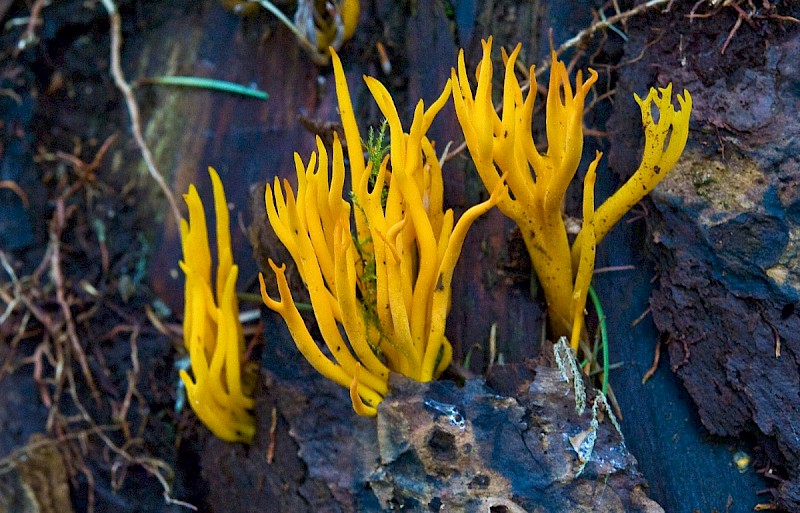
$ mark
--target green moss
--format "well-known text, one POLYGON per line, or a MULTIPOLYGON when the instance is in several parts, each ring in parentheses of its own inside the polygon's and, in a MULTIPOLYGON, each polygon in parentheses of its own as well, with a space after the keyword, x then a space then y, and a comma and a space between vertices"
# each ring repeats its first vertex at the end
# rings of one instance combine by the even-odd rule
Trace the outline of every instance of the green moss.
POLYGON ((725 160, 710 156, 701 151, 695 149, 685 151, 675 168, 656 188, 655 195, 679 197, 690 203, 701 202, 715 212, 728 212, 736 214, 757 209, 760 204, 767 187, 767 180, 755 162, 741 155, 726 155, 725 160))

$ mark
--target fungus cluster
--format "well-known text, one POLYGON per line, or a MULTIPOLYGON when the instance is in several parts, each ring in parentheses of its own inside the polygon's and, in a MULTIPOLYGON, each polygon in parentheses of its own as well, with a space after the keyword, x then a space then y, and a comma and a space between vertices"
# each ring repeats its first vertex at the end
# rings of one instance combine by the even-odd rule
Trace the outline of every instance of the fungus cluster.
MULTIPOLYGON (((291 255, 308 293, 326 351, 314 340, 293 299, 284 266, 269 262, 277 280, 279 299, 269 297, 263 275, 259 275, 263 302, 283 317, 300 352, 319 373, 348 389, 356 413, 372 416, 388 390, 389 372, 397 372, 422 382, 437 378, 451 362, 452 348, 444 333, 450 306, 453 271, 469 227, 494 205, 518 224, 545 295, 553 337, 570 336, 572 349, 577 352, 584 337, 584 309, 594 268, 595 248, 616 222, 657 185, 678 160, 687 140, 692 101, 688 92, 676 96, 681 110, 672 107, 672 88, 652 89, 640 103, 646 144, 640 167, 624 185, 595 210, 594 187, 600 151, 589 164, 583 183, 582 228, 571 244, 563 219, 564 196, 577 171, 583 152, 583 114, 586 98, 598 75, 592 68, 586 81, 579 70, 573 90, 565 65, 553 53, 546 108, 547 151, 537 150, 531 128, 537 87, 533 66, 527 96, 513 71, 521 46, 509 54, 502 50, 505 68, 500 115, 492 104, 491 37, 483 44, 483 57, 476 71, 477 83, 473 94, 462 52, 440 97, 426 110, 422 101, 417 104, 410 129, 404 130, 389 91, 373 77, 363 78, 390 128, 391 144, 386 156, 382 148, 371 148, 366 158, 343 69, 335 49, 331 49, 337 96, 347 150, 348 167, 340 137, 335 133, 331 155, 319 139, 307 163, 295 153, 297 190, 277 178, 266 187, 265 204, 270 224, 291 255), (455 220, 452 210, 444 210, 442 168, 426 131, 451 95, 470 155, 490 197, 455 220), (344 183, 351 184, 350 201, 344 200, 344 183)), ((193 408, 214 433, 227 440, 249 440, 253 435, 252 400, 241 390, 240 365, 243 345, 234 290, 237 268, 232 263, 224 192, 215 171, 210 170, 214 189, 219 258, 215 297, 211 290, 210 261, 204 214, 194 186, 186 196, 191 221, 181 226, 185 262, 180 263, 187 277, 185 334, 195 380, 182 373, 193 408)))
POLYGON ((440 374, 451 362, 452 348, 444 333, 446 317, 450 307, 452 274, 469 226, 496 203, 505 189, 500 183, 488 200, 469 209, 455 222, 452 210, 443 211, 443 185, 441 168, 432 143, 425 135, 437 113, 450 97, 450 83, 427 111, 419 101, 409 131, 404 131, 391 96, 380 82, 367 76, 364 80, 388 123, 392 146, 377 168, 365 159, 345 77, 340 60, 333 51, 333 64, 339 105, 348 151, 352 204, 342 199, 346 172, 343 148, 338 136, 334 137, 330 177, 328 154, 320 139, 307 165, 295 154, 298 185, 296 196, 287 180, 282 189, 278 178, 266 189, 265 202, 270 224, 295 261, 299 274, 308 289, 317 324, 331 356, 324 355, 312 338, 295 305, 282 267, 269 261, 278 281, 280 301, 269 298, 261 276, 263 300, 267 306, 282 315, 300 351, 320 373, 350 390, 356 412, 374 416, 376 407, 388 390, 389 371, 397 372, 419 381, 429 381, 440 374))
POLYGON ((212 287, 211 258, 206 218, 201 200, 194 185, 190 185, 188 193, 183 195, 189 210, 189 221, 181 220, 181 236, 183 256, 180 266, 185 274, 184 342, 190 357, 193 378, 183 369, 179 376, 185 385, 190 405, 202 422, 218 437, 226 441, 251 442, 255 431, 255 420, 249 412, 255 404, 242 383, 242 362, 244 351, 244 343, 235 288, 239 268, 233 262, 230 238, 229 217, 224 190, 218 174, 213 168, 209 168, 213 189, 216 221, 217 259, 216 276, 212 287))
POLYGON ((505 174, 509 189, 499 200, 498 209, 518 224, 546 299, 553 337, 570 336, 572 349, 578 351, 586 299, 594 267, 595 247, 617 221, 654 188, 675 164, 686 143, 692 104, 689 92, 676 96, 682 108, 676 112, 671 103, 671 85, 658 91, 652 88, 645 100, 635 97, 641 108, 646 140, 642 163, 633 176, 595 211, 594 204, 595 170, 603 153, 597 152, 586 173, 583 186, 583 222, 581 230, 571 245, 564 225, 562 207, 565 194, 578 169, 583 149, 583 114, 586 97, 598 74, 589 68, 590 77, 584 82, 581 71, 577 73, 574 93, 565 66, 553 53, 546 107, 547 152, 539 153, 531 132, 533 110, 537 89, 534 68, 530 68, 531 83, 526 97, 514 72, 520 45, 509 55, 502 50, 505 66, 501 116, 495 111, 492 102, 492 83, 491 38, 483 42, 483 57, 477 70, 477 87, 473 95, 468 79, 463 50, 459 54, 457 71, 452 71, 453 94, 456 112, 463 131, 466 143, 481 179, 488 190, 492 190, 505 174), (654 120, 652 108, 658 108, 658 121, 654 120))

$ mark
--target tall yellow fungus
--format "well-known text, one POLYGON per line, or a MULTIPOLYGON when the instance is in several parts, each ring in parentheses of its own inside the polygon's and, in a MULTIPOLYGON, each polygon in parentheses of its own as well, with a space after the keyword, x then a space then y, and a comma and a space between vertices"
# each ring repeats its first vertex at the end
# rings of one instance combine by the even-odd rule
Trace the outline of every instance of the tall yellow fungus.
POLYGON ((506 193, 502 180, 497 180, 490 199, 470 208, 455 222, 452 210, 443 211, 443 175, 433 144, 425 135, 435 117, 450 96, 450 83, 427 111, 419 101, 409 131, 404 131, 390 93, 376 80, 367 76, 364 80, 388 123, 391 139, 390 149, 377 170, 365 159, 360 136, 341 63, 334 50, 332 54, 337 94, 348 153, 352 204, 342 199, 346 173, 343 148, 338 136, 334 136, 332 160, 320 139, 307 164, 296 154, 297 194, 285 179, 282 188, 278 178, 266 189, 265 200, 269 222, 295 261, 299 276, 307 287, 319 329, 328 351, 324 353, 312 338, 292 298, 284 267, 269 261, 277 279, 280 300, 269 298, 261 275, 262 296, 266 305, 283 316, 299 350, 318 372, 350 390, 354 409, 361 415, 375 415, 377 406, 387 392, 389 371, 398 372, 418 381, 431 381, 451 363, 452 348, 444 333, 446 317, 450 307, 452 274, 469 226, 506 193))
POLYGON ((589 68, 589 77, 584 81, 581 71, 577 73, 574 92, 564 64, 553 53, 546 107, 546 130, 548 149, 544 154, 537 151, 531 130, 533 110, 537 89, 534 68, 530 68, 531 83, 526 97, 514 72, 520 45, 508 56, 503 50, 505 70, 501 116, 496 113, 492 103, 492 83, 491 38, 483 43, 483 57, 477 70, 477 85, 474 95, 470 86, 462 50, 459 54, 457 70, 451 72, 455 108, 467 145, 480 177, 487 189, 494 190, 502 175, 507 175, 508 191, 499 199, 498 208, 518 224, 546 299, 553 336, 571 336, 572 349, 577 350, 583 322, 584 308, 594 264, 595 247, 622 216, 656 186, 659 180, 674 166, 686 143, 692 96, 687 92, 677 97, 682 109, 676 112, 671 103, 671 86, 658 91, 652 90, 644 100, 636 98, 641 107, 646 139, 643 162, 633 177, 595 211, 593 193, 595 171, 602 154, 598 151, 587 172, 583 190, 583 227, 571 247, 563 220, 562 206, 567 189, 578 169, 583 149, 583 132, 582 121, 586 96, 597 79, 597 73, 589 68), (654 105, 659 111, 658 121, 654 120, 652 109, 654 105))
POLYGON ((190 356, 192 377, 184 369, 179 373, 186 388, 190 406, 206 426, 222 440, 251 443, 255 430, 255 420, 249 412, 254 406, 254 401, 242 383, 241 370, 244 351, 244 341, 235 290, 238 268, 233 262, 230 239, 229 216, 224 190, 218 174, 213 168, 209 168, 213 188, 216 219, 217 255, 216 277, 212 286, 210 249, 205 215, 202 203, 194 185, 190 185, 188 193, 184 196, 189 212, 189 221, 181 220, 181 236, 183 256, 180 266, 186 275, 184 323, 184 342, 190 356))

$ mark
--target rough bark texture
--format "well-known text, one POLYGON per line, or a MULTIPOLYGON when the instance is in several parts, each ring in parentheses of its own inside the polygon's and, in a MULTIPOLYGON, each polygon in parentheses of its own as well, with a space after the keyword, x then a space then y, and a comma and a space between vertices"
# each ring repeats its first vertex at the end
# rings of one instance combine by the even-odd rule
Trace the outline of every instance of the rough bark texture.
MULTIPOLYGON (((435 476, 463 463, 471 477, 454 477, 452 503, 467 508, 484 499, 496 500, 495 509, 576 507, 553 496, 559 489, 575 502, 647 509, 636 474, 627 466, 609 475, 614 503, 599 504, 593 492, 604 469, 593 462, 579 481, 550 482, 540 476, 534 497, 523 500, 514 487, 535 477, 512 474, 516 459, 498 467, 486 454, 467 453, 462 436, 443 415, 425 406, 425 398, 463 406, 472 425, 469 435, 494 448, 481 417, 504 424, 498 436, 517 448, 540 424, 553 427, 548 458, 535 463, 553 476, 576 463, 560 436, 587 420, 548 409, 541 394, 508 383, 537 384, 550 370, 493 376, 489 384, 504 400, 474 381, 464 390, 442 383, 418 390, 396 383, 394 419, 413 418, 423 426, 409 446, 385 445, 382 460, 375 423, 353 417, 345 391, 317 376, 300 358, 276 316, 266 315, 265 386, 258 391, 258 442, 249 449, 215 441, 188 410, 175 414, 177 372, 169 339, 157 336, 144 312, 144 302, 156 307, 147 285, 179 315, 182 305, 178 233, 130 135, 129 117, 109 74, 108 21, 100 3, 64 0, 47 4, 35 29, 40 41, 17 55, 12 51, 25 27, 9 24, 0 38, 0 179, 18 184, 31 202, 28 208, 12 190, 0 189, 0 245, 24 282, 45 251, 56 182, 78 180, 75 168, 54 156, 59 151, 90 161, 106 137, 118 134, 87 193, 65 251, 70 297, 94 302, 85 283, 100 291, 104 305, 125 305, 126 320, 149 334, 139 342, 146 451, 174 467, 173 496, 194 503, 203 511, 372 511, 384 503, 436 506, 431 490, 410 480, 431 470, 440 489, 448 484, 435 476), (101 271, 100 233, 111 255, 109 272, 101 271), (374 474, 383 460, 392 474, 374 474)), ((778 497, 790 509, 800 503, 797 481, 797 314, 799 186, 797 153, 797 24, 770 15, 798 16, 796 2, 773 1, 743 22, 722 57, 719 52, 738 16, 730 2, 698 5, 698 12, 714 15, 689 22, 687 2, 674 2, 671 14, 654 11, 617 28, 629 31, 629 42, 608 31, 587 43, 595 68, 609 71, 603 85, 614 88, 618 62, 622 78, 614 98, 613 163, 622 175, 631 172, 640 149, 638 111, 630 95, 671 80, 693 92, 696 108, 692 141, 680 173, 664 187, 656 213, 661 290, 652 299, 658 327, 673 335, 669 354, 710 432, 741 436, 721 443, 700 435, 681 389, 653 386, 673 378, 665 367, 644 388, 639 381, 651 362, 654 333, 645 321, 632 330, 627 325, 642 311, 649 278, 641 224, 616 228, 599 252, 612 265, 637 264, 637 270, 596 276, 610 321, 612 361, 625 363, 611 374, 625 417, 622 426, 660 503, 669 511, 725 510, 725 499, 732 495, 736 509, 767 485, 732 468, 727 444, 744 444, 756 433, 764 456, 756 464, 789 478, 778 497), (724 159, 703 151, 724 148, 724 159), (615 239, 624 229, 635 234, 615 239)), ((257 85, 272 95, 266 102, 210 91, 149 86, 137 87, 144 133, 162 171, 178 196, 193 182, 205 199, 211 197, 206 165, 218 167, 228 194, 241 289, 253 285, 255 269, 242 225, 251 225, 261 269, 266 255, 291 264, 276 248, 261 206, 248 208, 252 184, 293 175, 292 152, 308 157, 315 139, 298 117, 321 123, 338 119, 331 70, 313 65, 288 32, 266 12, 245 20, 224 9, 217 0, 119 1, 123 24, 123 66, 130 82, 146 76, 191 75, 257 85)), ((556 46, 590 23, 595 2, 507 0, 412 1, 364 0, 359 30, 341 51, 362 130, 382 120, 361 79, 363 73, 379 77, 388 87, 406 124, 419 97, 429 103, 441 90, 462 46, 470 68, 478 62, 481 38, 494 34, 496 55, 522 41, 524 63, 543 62, 551 29, 556 46), (383 76, 375 47, 378 40, 387 47, 394 72, 383 76)), ((471 370, 486 369, 486 344, 492 324, 497 322, 497 351, 514 363, 537 353, 543 319, 541 301, 529 292, 530 267, 525 250, 515 246, 511 222, 494 210, 475 223, 456 271, 453 306, 447 327, 459 364, 471 350, 471 370)), ((0 326, 0 359, 6 372, 0 381, 0 455, 5 466, 32 435, 47 430, 48 409, 41 401, 30 358, 43 338, 31 323, 21 344, 9 343, 20 327, 18 311, 0 326)), ((91 436, 86 464, 95 481, 95 511, 179 511, 178 505, 165 506, 160 483, 135 467, 118 467, 91 436), (117 470, 126 476, 124 488, 114 489, 117 470)), ((127 331, 111 341, 102 338, 120 319, 103 313, 104 322, 88 322, 80 333, 90 364, 101 381, 103 396, 122 402, 131 352, 127 331)), ((459 213, 487 196, 468 160, 462 156, 445 165, 446 205, 459 213)), ((430 130, 439 150, 462 139, 452 107, 447 105, 430 130)), ((75 511, 86 510, 88 478, 68 465, 75 511)), ((31 2, 0 0, 3 22, 30 15, 31 2)), ((586 125, 599 129, 611 102, 601 102, 586 116, 586 125)), ((38 299, 55 317, 57 305, 38 299)), ((575 187, 570 202, 579 204, 580 187, 575 187)), ((91 411, 108 419, 113 411, 91 411)), ((611 432, 608 448, 619 447, 611 432)), ((562 390, 540 382, 541 390, 562 390)))
POLYGON ((207 500, 214 511, 338 512, 427 511, 469 512, 504 511, 514 512, 587 511, 659 513, 664 511, 645 494, 646 485, 622 439, 607 418, 598 424, 594 449, 585 453, 585 467, 581 473, 580 445, 592 435, 591 402, 583 416, 576 413, 573 386, 553 367, 531 363, 496 367, 488 386, 480 379, 470 379, 461 388, 449 380, 422 384, 393 375, 390 394, 380 406, 377 420, 357 417, 350 407, 346 390, 320 377, 306 362, 293 359, 294 345, 274 314, 267 312, 265 320, 274 330, 270 339, 275 352, 265 360, 264 385, 257 409, 259 419, 276 418, 275 431, 260 430, 249 451, 212 439, 203 454, 202 467, 211 492, 207 500), (274 453, 274 460, 268 462, 266 454, 274 453))
POLYGON ((398 506, 411 511, 509 511, 553 511, 662 512, 662 508, 646 497, 644 480, 636 469, 635 459, 627 452, 621 436, 607 419, 598 429, 597 442, 581 472, 580 444, 591 434, 591 413, 577 414, 570 383, 554 367, 520 365, 497 368, 491 380, 508 389, 499 393, 479 379, 468 380, 462 388, 451 382, 421 384, 403 379, 392 380, 392 393, 380 407, 377 425, 381 468, 369 478, 371 487, 384 509, 398 506))
MULTIPOLYGON (((742 28, 734 35, 724 55, 719 52, 736 19, 736 12, 722 11, 702 26, 702 38, 694 31, 700 28, 679 21, 688 13, 679 10, 670 16, 638 21, 630 27, 627 54, 632 57, 651 44, 645 59, 623 69, 617 97, 621 99, 612 118, 612 166, 623 174, 635 168, 639 133, 636 105, 627 100, 628 91, 643 91, 651 82, 663 86, 672 80, 677 92, 686 87, 695 99, 690 144, 678 165, 653 194, 656 210, 651 219, 659 284, 651 299, 654 322, 667 337, 670 363, 697 404, 703 425, 713 434, 736 437, 756 434, 764 454, 756 467, 762 472, 775 472, 788 479, 780 485, 776 500, 791 512, 798 509, 800 455, 800 318, 794 307, 800 296, 800 170, 800 125, 796 114, 800 108, 797 88, 800 81, 800 32, 797 25, 766 17, 752 19, 754 30, 742 28)), ((795 4, 782 6, 781 15, 799 16, 800 9, 795 4)))

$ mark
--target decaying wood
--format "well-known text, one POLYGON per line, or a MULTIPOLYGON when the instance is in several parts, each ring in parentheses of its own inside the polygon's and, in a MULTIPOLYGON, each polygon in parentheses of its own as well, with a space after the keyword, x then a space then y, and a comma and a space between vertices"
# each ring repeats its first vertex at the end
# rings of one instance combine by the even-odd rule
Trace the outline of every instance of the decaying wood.
MULTIPOLYGON (((219 509, 235 505, 240 512, 261 511, 269 504, 273 511, 313 511, 380 512, 395 509, 410 511, 486 512, 501 507, 520 512, 591 510, 595 511, 657 513, 664 511, 646 495, 646 485, 621 435, 600 406, 591 408, 599 396, 590 391, 583 414, 576 411, 576 397, 571 374, 545 364, 495 365, 489 384, 475 377, 461 386, 449 380, 422 384, 394 374, 390 380, 391 392, 380 406, 377 419, 357 417, 348 403, 346 390, 318 376, 306 362, 280 361, 293 350, 291 339, 277 327, 273 332, 274 355, 266 362, 265 383, 256 416, 266 418, 275 405, 279 413, 275 459, 272 465, 265 464, 265 449, 270 446, 270 435, 261 432, 248 452, 213 440, 203 459, 203 474, 210 483, 212 508, 219 509)), ((279 321, 274 314, 267 312, 267 322, 279 321)))
MULTIPOLYGON (((677 167, 654 192, 655 211, 649 219, 653 233, 659 285, 651 300, 653 319, 666 338, 670 364, 697 405, 701 421, 711 434, 732 437, 754 436, 759 441, 754 470, 771 478, 779 467, 784 470, 774 500, 791 512, 800 509, 800 416, 800 336, 800 319, 794 307, 800 297, 800 246, 796 240, 800 225, 800 167, 795 156, 800 149, 796 135, 800 130, 797 115, 800 102, 789 86, 800 79, 795 57, 800 49, 800 26, 766 16, 758 18, 754 18, 757 32, 740 31, 730 38, 730 16, 721 15, 686 26, 686 34, 665 31, 663 39, 649 49, 648 62, 637 62, 622 70, 621 88, 638 91, 647 83, 671 81, 697 98, 692 116, 693 137, 677 167), (666 77, 651 63, 676 58, 682 63, 666 77), (693 30, 702 30, 708 44, 690 35, 693 30)), ((620 101, 612 120, 612 165, 621 172, 630 169, 636 153, 625 153, 638 144, 630 105, 620 101)), ((634 54, 656 36, 653 24, 636 23, 630 29, 629 53, 634 54)), ((783 15, 796 15, 799 8, 780 4, 783 15)))

